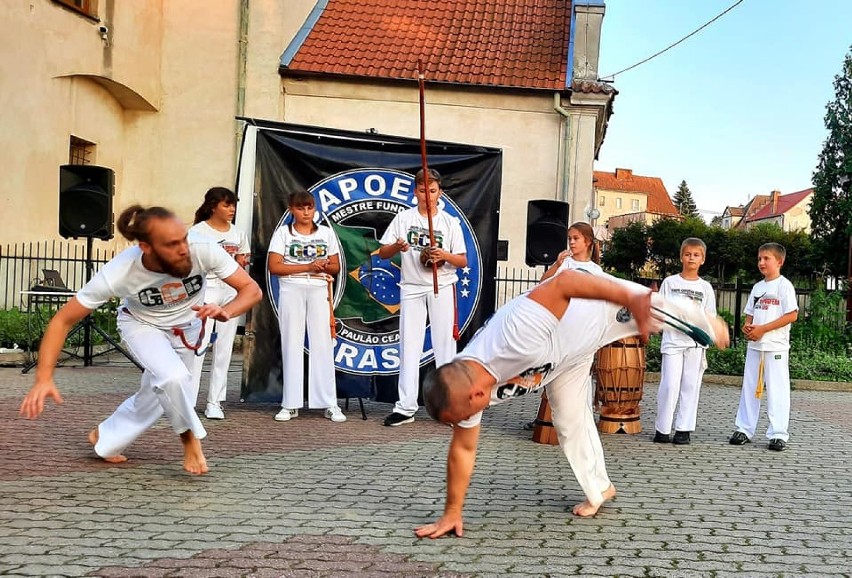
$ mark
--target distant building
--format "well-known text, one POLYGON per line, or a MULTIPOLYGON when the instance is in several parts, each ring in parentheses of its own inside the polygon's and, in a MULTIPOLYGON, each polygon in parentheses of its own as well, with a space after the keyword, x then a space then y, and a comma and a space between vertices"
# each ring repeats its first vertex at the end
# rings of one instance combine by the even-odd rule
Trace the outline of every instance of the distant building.
POLYGON ((721 216, 721 227, 725 229, 745 229, 747 218, 752 216, 770 201, 770 195, 756 195, 744 205, 726 207, 721 216))
POLYGON ((661 218, 680 218, 680 214, 674 205, 661 179, 657 177, 634 175, 632 169, 617 168, 614 172, 594 171, 594 180, 596 196, 596 206, 600 213, 597 222, 605 223, 609 232, 625 226, 631 222, 640 221, 646 224, 651 224, 661 218))
POLYGON ((783 195, 778 191, 773 191, 769 196, 769 201, 758 210, 745 218, 745 228, 749 229, 757 225, 766 223, 778 225, 783 231, 791 231, 800 230, 810 234, 811 226, 811 221, 809 213, 809 208, 813 194, 813 187, 805 190, 783 195))

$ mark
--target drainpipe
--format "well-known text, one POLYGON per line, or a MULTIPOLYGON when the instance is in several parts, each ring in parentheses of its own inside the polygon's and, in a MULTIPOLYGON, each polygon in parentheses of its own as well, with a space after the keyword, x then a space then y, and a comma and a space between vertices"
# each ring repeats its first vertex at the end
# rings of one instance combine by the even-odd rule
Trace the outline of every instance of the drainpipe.
MULTIPOLYGON (((240 117, 244 116, 245 110, 245 98, 247 78, 247 50, 249 18, 249 0, 240 0, 239 12, 238 53, 238 67, 236 103, 236 116, 240 117)), ((235 134, 236 144, 235 151, 239 151, 242 143, 242 121, 236 121, 235 126, 235 134)), ((236 157, 240 155, 237 152, 236 157)))
POLYGON ((570 153, 572 137, 571 130, 571 118, 568 110, 561 106, 561 95, 558 92, 554 94, 554 110, 563 118, 562 127, 562 137, 563 147, 562 156, 560 160, 561 168, 561 182, 559 186, 559 200, 569 202, 569 195, 568 191, 570 176, 570 153))

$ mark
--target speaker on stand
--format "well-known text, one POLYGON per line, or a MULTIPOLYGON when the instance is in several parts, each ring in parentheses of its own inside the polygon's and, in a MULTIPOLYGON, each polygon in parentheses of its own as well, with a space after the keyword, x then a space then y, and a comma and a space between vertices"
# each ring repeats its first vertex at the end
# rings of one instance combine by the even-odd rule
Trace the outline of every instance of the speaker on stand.
MULTIPOLYGON (((93 239, 109 240, 113 238, 114 227, 113 203, 115 182, 114 171, 110 168, 91 165, 61 165, 59 177, 59 234, 64 238, 85 238, 87 242, 86 253, 86 283, 92 278, 94 271, 92 257, 93 239)), ((129 353, 107 333, 95 324, 90 314, 70 332, 67 339, 83 331, 83 357, 84 367, 93 365, 93 347, 91 339, 93 330, 115 349, 136 365, 139 369, 143 369, 129 353)))
POLYGON ((567 247, 567 237, 569 209, 569 204, 563 201, 549 200, 528 200, 526 239, 526 251, 525 264, 533 267, 541 265, 546 266, 552 265, 556 260, 559 253, 567 247))

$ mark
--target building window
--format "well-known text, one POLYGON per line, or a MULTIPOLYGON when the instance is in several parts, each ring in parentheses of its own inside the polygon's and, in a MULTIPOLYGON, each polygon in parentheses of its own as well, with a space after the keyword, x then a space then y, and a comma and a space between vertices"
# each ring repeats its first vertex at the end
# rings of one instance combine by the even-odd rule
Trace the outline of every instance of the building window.
POLYGON ((67 7, 92 18, 97 18, 97 6, 98 0, 52 0, 56 3, 67 7))
POLYGON ((616 198, 616 209, 621 209, 622 207, 622 198, 618 197, 620 198, 616 198))
POLYGON ((632 203, 632 210, 637 211, 641 210, 640 209, 640 202, 638 199, 634 199, 630 202, 632 203))
POLYGON ((605 206, 606 197, 604 196, 599 196, 599 206, 603 207, 604 206, 605 206))
POLYGON ((95 151, 96 145, 93 143, 72 135, 70 138, 69 155, 69 164, 84 165, 92 164, 95 157, 95 151))

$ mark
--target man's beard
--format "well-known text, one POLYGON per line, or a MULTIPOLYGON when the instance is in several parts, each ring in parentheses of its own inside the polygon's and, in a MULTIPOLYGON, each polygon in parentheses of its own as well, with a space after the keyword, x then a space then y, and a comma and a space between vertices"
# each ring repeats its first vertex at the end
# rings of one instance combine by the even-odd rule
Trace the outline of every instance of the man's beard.
POLYGON ((183 279, 189 275, 192 270, 192 261, 190 256, 188 255, 183 259, 177 261, 171 262, 166 259, 152 247, 152 255, 156 263, 162 271, 176 278, 183 279))

